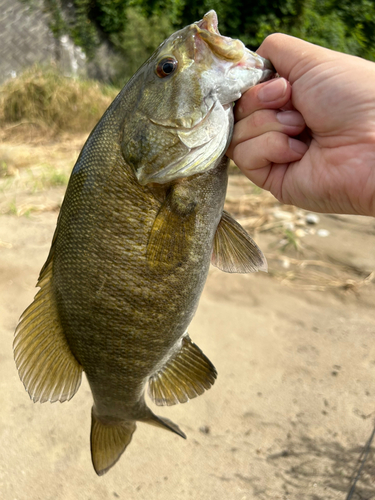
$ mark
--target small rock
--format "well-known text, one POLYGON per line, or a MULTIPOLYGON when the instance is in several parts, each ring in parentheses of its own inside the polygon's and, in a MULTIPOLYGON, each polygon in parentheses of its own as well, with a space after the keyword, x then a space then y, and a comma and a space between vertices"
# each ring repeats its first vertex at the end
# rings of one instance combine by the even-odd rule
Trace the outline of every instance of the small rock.
POLYGON ((307 215, 306 213, 305 219, 308 224, 318 224, 320 220, 320 219, 318 215, 314 213, 308 213, 307 215))
POLYGON ((289 258, 284 256, 282 259, 281 264, 284 269, 286 269, 290 268, 290 260, 289 258))
POLYGON ((210 433, 210 429, 209 426, 201 426, 199 429, 200 432, 204 434, 208 434, 210 433))
POLYGON ((324 229, 320 229, 317 231, 317 235, 321 237, 326 237, 330 235, 330 232, 328 230, 324 229))
POLYGON ((290 231, 294 231, 295 229, 295 224, 292 222, 287 221, 287 222, 284 223, 284 227, 288 230, 290 231))
POLYGON ((302 229, 298 229, 295 231, 295 235, 299 238, 303 238, 306 234, 304 230, 302 229))

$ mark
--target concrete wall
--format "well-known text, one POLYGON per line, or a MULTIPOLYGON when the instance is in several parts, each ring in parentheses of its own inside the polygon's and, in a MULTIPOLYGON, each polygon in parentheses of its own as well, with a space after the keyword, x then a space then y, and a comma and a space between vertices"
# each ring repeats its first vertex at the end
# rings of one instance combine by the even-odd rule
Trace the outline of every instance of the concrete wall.
POLYGON ((76 47, 66 35, 59 40, 55 39, 48 26, 48 15, 43 12, 42 0, 34 0, 32 8, 29 4, 22 3, 17 0, 0 0, 0 84, 10 78, 14 77, 27 67, 37 63, 56 62, 66 75, 75 75, 81 72, 85 74, 87 69, 84 55, 80 49, 76 47))

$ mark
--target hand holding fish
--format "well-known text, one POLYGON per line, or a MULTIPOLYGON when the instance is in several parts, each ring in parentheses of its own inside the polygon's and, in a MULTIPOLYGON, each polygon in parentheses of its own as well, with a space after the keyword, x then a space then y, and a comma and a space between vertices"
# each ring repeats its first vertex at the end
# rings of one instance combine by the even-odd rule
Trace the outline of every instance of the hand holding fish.
POLYGON ((227 154, 250 179, 259 186, 272 192, 281 202, 320 212, 347 213, 367 215, 375 215, 375 63, 326 49, 286 35, 274 34, 265 39, 258 52, 271 61, 282 78, 263 83, 248 90, 238 102, 235 111, 236 124, 232 141, 227 154))

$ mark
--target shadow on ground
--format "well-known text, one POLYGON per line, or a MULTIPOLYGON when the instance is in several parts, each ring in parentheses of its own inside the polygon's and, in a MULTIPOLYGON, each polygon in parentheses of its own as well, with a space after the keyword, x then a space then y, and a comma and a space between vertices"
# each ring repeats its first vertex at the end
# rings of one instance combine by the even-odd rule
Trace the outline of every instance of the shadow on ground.
MULTIPOLYGON (((281 452, 268 457, 268 462, 278 468, 284 478, 284 485, 286 496, 290 489, 299 491, 304 500, 325 500, 337 492, 342 492, 342 499, 346 497, 361 466, 367 447, 363 446, 345 446, 341 443, 336 441, 327 441, 320 439, 312 439, 303 435, 299 440, 292 438, 287 448, 281 452), (314 490, 318 485, 326 490, 326 495, 315 494, 314 490)), ((354 500, 369 500, 375 498, 375 447, 370 447, 354 492, 350 498, 354 500)), ((261 499, 270 499, 269 495, 265 491, 256 493, 255 497, 261 499)))

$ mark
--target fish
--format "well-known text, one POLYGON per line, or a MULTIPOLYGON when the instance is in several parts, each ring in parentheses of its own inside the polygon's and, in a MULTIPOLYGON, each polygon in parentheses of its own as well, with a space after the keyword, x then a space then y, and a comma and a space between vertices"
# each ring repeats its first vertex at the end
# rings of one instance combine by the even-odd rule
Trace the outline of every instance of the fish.
POLYGON ((228 159, 225 155, 233 130, 233 103, 250 87, 275 76, 271 63, 247 49, 241 41, 221 36, 216 13, 211 10, 200 20, 171 35, 140 68, 120 92, 89 136, 73 169, 59 215, 49 254, 39 276, 35 298, 22 315, 16 328, 13 348, 18 374, 33 402, 67 402, 78 391, 84 371, 93 396, 90 439, 93 468, 98 475, 103 475, 116 463, 131 441, 137 422, 144 422, 170 431, 186 439, 184 432, 169 419, 155 415, 145 401, 145 389, 156 405, 172 405, 185 402, 202 394, 214 384, 217 374, 215 367, 190 338, 188 328, 196 310, 211 264, 226 272, 267 271, 265 256, 247 233, 224 209, 228 175, 228 159))

